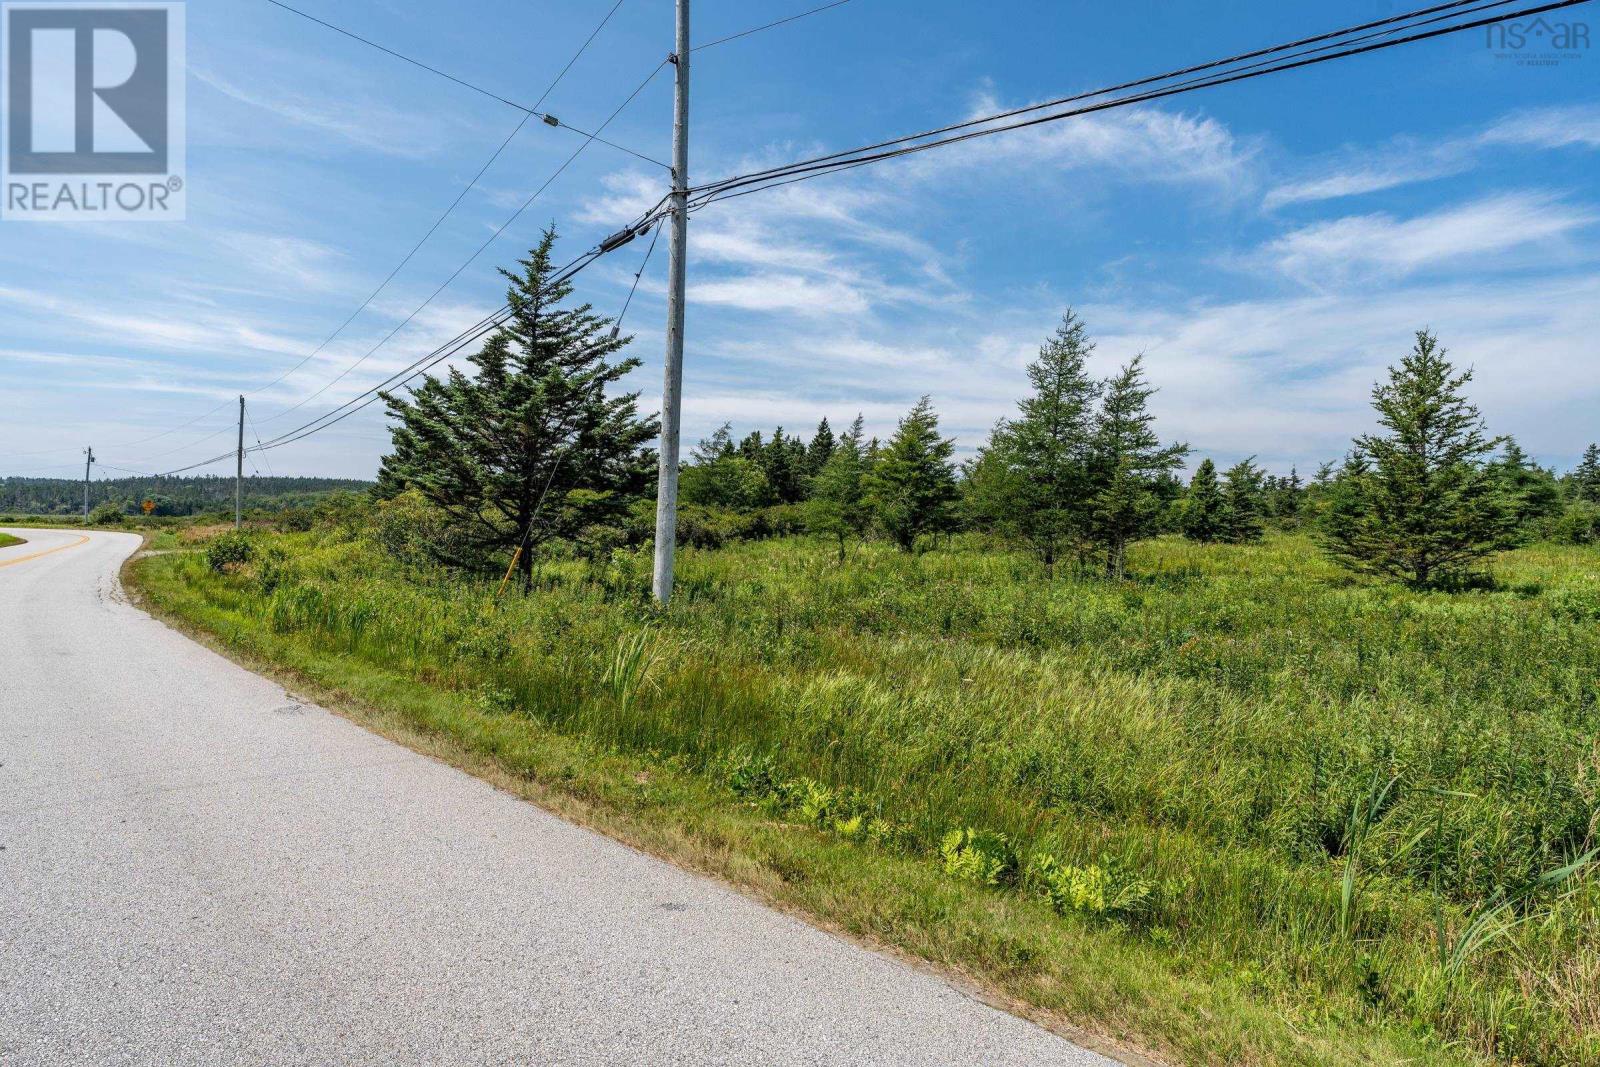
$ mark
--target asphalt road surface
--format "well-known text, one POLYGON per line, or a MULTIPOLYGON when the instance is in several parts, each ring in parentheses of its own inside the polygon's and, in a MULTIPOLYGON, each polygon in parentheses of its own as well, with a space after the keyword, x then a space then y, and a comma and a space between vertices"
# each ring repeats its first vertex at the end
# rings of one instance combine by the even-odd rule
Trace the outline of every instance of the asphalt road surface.
POLYGON ((118 566, 140 543, 134 535, 18 529, 29 543, 0 551, 0 1065, 80 1064, 775 1064, 1089 1065, 1110 1062, 1038 1027, 978 1002, 940 980, 768 909, 730 890, 568 823, 465 774, 366 732, 197 645, 126 603, 117 581, 118 566))

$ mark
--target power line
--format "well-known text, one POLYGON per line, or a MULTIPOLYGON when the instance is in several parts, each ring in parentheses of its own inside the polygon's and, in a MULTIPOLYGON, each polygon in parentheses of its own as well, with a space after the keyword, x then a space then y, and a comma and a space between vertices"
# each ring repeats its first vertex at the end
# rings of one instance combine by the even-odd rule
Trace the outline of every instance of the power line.
MULTIPOLYGON (((537 188, 523 202, 461 265, 420 304, 375 345, 337 376, 314 392, 284 411, 272 417, 276 418, 302 407, 327 391, 372 356, 428 306, 474 262, 583 152, 595 138, 591 137, 581 145, 537 188)), ((600 128, 604 129, 636 98, 667 63, 663 59, 607 118, 600 128)))
POLYGON ((697 52, 714 47, 799 20, 843 5, 851 0, 832 0, 834 1, 763 25, 758 26, 714 40, 690 49, 691 52, 697 52))
POLYGON ((377 50, 511 107, 532 112, 529 108, 481 86, 467 81, 393 49, 278 0, 266 0, 275 6, 377 50))
POLYGON ((615 337, 619 333, 622 322, 626 315, 644 272, 654 252, 662 227, 662 223, 658 221, 655 225, 651 241, 639 268, 635 273, 628 295, 612 327, 611 335, 615 337))
MULTIPOLYGON (((547 121, 554 116, 544 116, 535 109, 512 104, 524 113, 522 119, 503 140, 451 203, 383 280, 347 318, 306 356, 272 381, 249 391, 247 395, 255 395, 284 381, 321 352, 347 328, 386 288, 455 210, 488 170, 498 159, 531 117, 544 117, 547 121)), ((293 405, 263 420, 269 423, 300 408, 326 391, 374 353, 407 324, 458 276, 476 257, 485 248, 544 190, 542 186, 484 244, 478 251, 420 306, 415 310, 382 340, 357 361, 320 389, 293 405)), ((572 57, 541 94, 538 105, 555 89, 619 9, 623 0, 617 0, 572 57)), ((598 130, 591 134, 585 134, 585 141, 545 184, 546 186, 594 141, 606 142, 597 135, 613 120, 623 107, 627 106, 660 70, 664 62, 656 67, 639 87, 606 121, 598 130)), ((160 438, 201 421, 228 405, 230 400, 197 417, 170 429, 131 443, 136 444, 160 438)), ((375 44, 280 2, 275 0, 269 2, 362 41, 391 54, 400 55, 391 50, 375 44)), ((220 431, 171 451, 181 451, 220 435, 220 431)), ((425 64, 415 64, 433 70, 425 64)), ((151 458, 159 458, 167 452, 151 458)))
MULTIPOLYGON (((852 156, 1071 103, 1167 81, 1188 75, 1229 66, 1248 60, 1279 53, 1373 29, 1412 20, 1421 16, 1470 6, 1482 0, 1453 0, 1432 7, 1313 36, 1114 85, 1061 97, 878 142, 756 172, 697 187, 696 191, 788 170, 803 163, 816 163, 852 156)), ((1498 4, 1510 3, 1514 0, 1497 0, 1498 4)))
MULTIPOLYGON (((521 105, 319 18, 278 0, 267 0, 278 7, 511 106, 524 113, 522 118, 450 204, 383 280, 342 323, 308 354, 273 380, 248 391, 246 395, 256 395, 282 382, 307 364, 330 344, 366 310, 457 208, 532 117, 578 132, 575 128, 537 110, 585 52, 619 9, 624 0, 617 0, 540 96, 533 108, 521 105)), ((187 421, 152 435, 118 446, 127 448, 165 437, 202 421, 231 404, 231 399, 187 421)), ((171 451, 181 451, 220 435, 211 434, 171 451)), ((585 135, 633 155, 639 154, 593 135, 585 135)), ((288 412, 281 412, 263 421, 270 421, 288 412)))
MULTIPOLYGON (((883 160, 986 136, 1134 104, 1406 44, 1587 2, 1583 0, 1561 0, 1399 37, 1394 34, 1464 14, 1469 15, 1504 6, 1515 0, 1460 0, 1393 17, 1162 74, 957 123, 924 132, 796 162, 699 186, 695 190, 695 209, 721 199, 883 160), (1222 72, 1215 75, 1018 122, 975 130, 969 128, 1131 88, 1152 85, 1208 69, 1222 72), (1335 43, 1236 70, 1224 69, 1243 61, 1328 41, 1335 43), (969 132, 920 144, 910 142, 960 130, 969 132), (1360 39, 1352 36, 1374 28, 1381 31, 1360 39)), ((645 219, 660 211, 659 204, 645 219)))
MULTIPOLYGON (((553 127, 564 128, 583 136, 590 136, 585 131, 564 122, 555 116, 539 110, 548 95, 564 77, 620 7, 623 0, 618 0, 533 106, 525 105, 484 87, 449 73, 422 61, 278 0, 266 0, 275 6, 435 75, 539 119, 553 127)), ((600 143, 666 169, 666 164, 634 150, 595 136, 600 143)))
MULTIPOLYGON (((522 119, 503 140, 470 181, 382 281, 345 320, 303 359, 270 383, 251 391, 252 395, 282 382, 321 352, 365 311, 449 217, 526 124, 530 116, 525 114, 522 119)), ((283 413, 264 419, 269 422, 283 413)))
MULTIPOLYGON (((256 447, 245 450, 247 454, 258 451, 264 452, 293 443, 325 430, 375 403, 386 391, 401 386, 458 354, 475 341, 503 325, 513 316, 513 308, 507 304, 466 329, 447 342, 345 403, 295 429, 263 442, 258 437, 256 447)), ((620 243, 594 247, 561 267, 547 278, 546 287, 553 287, 569 280, 609 250, 620 247, 620 243)), ((165 477, 201 468, 234 457, 236 452, 231 450, 199 462, 154 476, 165 477)))
MULTIPOLYGON (((245 415, 246 420, 258 446, 258 450, 261 443, 259 431, 255 425, 252 417, 246 409, 245 415)), ((267 465, 269 475, 274 476, 272 470, 270 461, 263 453, 263 460, 267 465)), ((254 466, 253 458, 252 465, 254 466)))

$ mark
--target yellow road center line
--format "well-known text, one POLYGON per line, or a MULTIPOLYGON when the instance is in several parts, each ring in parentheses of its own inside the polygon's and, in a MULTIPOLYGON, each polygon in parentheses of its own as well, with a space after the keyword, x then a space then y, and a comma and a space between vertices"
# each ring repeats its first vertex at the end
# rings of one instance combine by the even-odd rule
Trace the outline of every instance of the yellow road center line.
POLYGON ((35 559, 87 543, 91 539, 86 535, 81 535, 78 541, 35 552, 15 558, 0 561, 0 568, 8 567, 35 559))

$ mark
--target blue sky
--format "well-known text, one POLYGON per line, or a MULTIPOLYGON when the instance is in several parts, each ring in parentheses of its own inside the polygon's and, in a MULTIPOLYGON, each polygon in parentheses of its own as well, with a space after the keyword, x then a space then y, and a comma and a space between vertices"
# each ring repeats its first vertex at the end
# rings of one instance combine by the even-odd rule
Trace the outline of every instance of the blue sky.
MULTIPOLYGON (((1274 471, 1336 458, 1369 422, 1368 390, 1425 325, 1477 376, 1472 390, 1495 432, 1512 433, 1541 461, 1567 467, 1600 430, 1600 54, 1589 49, 1550 68, 1521 65, 1486 48, 1481 31, 977 142, 718 204, 693 219, 683 435, 691 443, 727 420, 738 430, 846 422, 859 410, 880 434, 924 392, 967 452, 1024 391, 1024 366, 1069 305, 1088 321, 1102 370, 1144 351, 1161 432, 1225 463, 1252 453, 1274 471)), ((188 220, 180 224, 0 224, 0 473, 70 474, 85 443, 111 464, 165 470, 227 449, 234 415, 227 407, 182 432, 135 443, 274 379, 323 340, 395 265, 520 119, 519 113, 256 0, 204 0, 188 8, 188 220)), ((1395 13, 1396 3, 946 2, 858 1, 695 55, 691 177, 698 180, 889 136, 1395 13)), ((664 191, 665 171, 595 144, 466 273, 390 343, 306 408, 274 418, 349 366, 431 292, 582 140, 531 122, 442 228, 353 326, 297 373, 249 398, 263 438, 362 390, 500 304, 496 274, 554 221, 570 254, 615 230, 664 191)), ((384 0, 303 0, 307 10, 518 100, 534 100, 599 19, 611 0, 410 5, 384 0)), ((629 0, 544 106, 575 126, 593 129, 671 49, 672 13, 668 0, 629 0)), ((255 460, 264 472, 371 476, 388 438, 377 406, 327 432, 255 460)), ((645 408, 659 401, 664 241, 627 316, 645 408)), ((658 160, 670 155, 671 78, 663 71, 605 135, 658 160)), ((695 0, 695 39, 705 41, 812 6, 805 0, 695 0)), ((644 251, 635 243, 579 276, 578 295, 614 315, 644 251)), ((1600 5, 1568 14, 1600 24, 1600 5)))

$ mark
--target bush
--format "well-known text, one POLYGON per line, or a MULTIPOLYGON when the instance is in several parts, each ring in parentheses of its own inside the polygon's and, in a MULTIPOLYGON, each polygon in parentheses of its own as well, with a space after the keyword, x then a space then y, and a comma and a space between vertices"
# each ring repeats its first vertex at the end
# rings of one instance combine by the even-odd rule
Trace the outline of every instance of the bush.
POLYGON ((312 513, 316 525, 337 531, 352 539, 368 528, 373 518, 373 502, 368 494, 342 490, 327 494, 314 505, 312 513))
POLYGON ((492 570, 488 554, 471 542, 446 514, 428 501, 417 490, 408 490, 376 505, 376 523, 371 527, 373 540, 391 557, 407 566, 422 567, 441 565, 468 570, 492 570))
POLYGON ((88 516, 88 524, 94 526, 121 526, 125 525, 127 517, 119 504, 108 501, 97 506, 88 516))
POLYGON ((315 524, 315 515, 312 510, 300 507, 290 507, 282 510, 277 516, 275 522, 277 529, 281 532, 297 533, 310 531, 315 524))
POLYGON ((1575 501, 1559 516, 1552 521, 1551 538, 1564 544, 1585 545, 1600 541, 1600 506, 1586 501, 1575 501))
POLYGON ((222 534, 212 539, 205 548, 205 558, 210 569, 217 573, 226 573, 242 566, 250 561, 255 555, 254 543, 248 535, 239 531, 235 531, 222 534))

